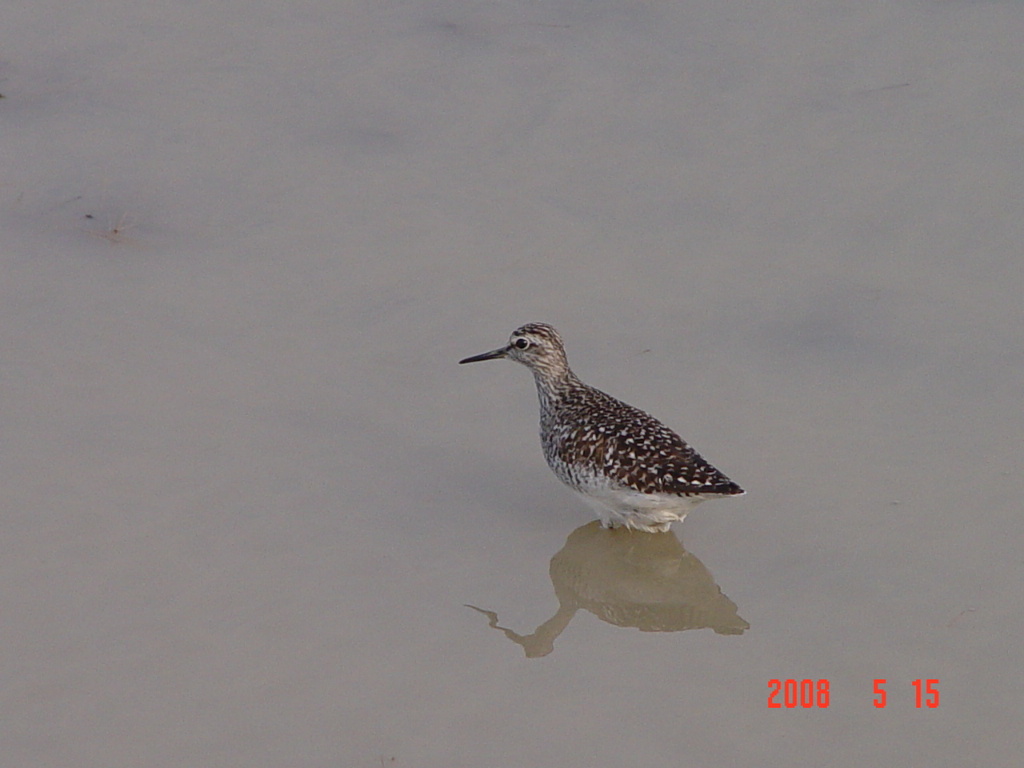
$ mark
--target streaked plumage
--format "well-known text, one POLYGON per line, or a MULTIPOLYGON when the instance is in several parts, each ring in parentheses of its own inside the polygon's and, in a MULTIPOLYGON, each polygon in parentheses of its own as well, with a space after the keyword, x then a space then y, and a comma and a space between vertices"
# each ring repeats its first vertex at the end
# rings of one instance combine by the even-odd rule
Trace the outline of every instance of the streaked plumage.
POLYGON ((540 432, 545 458, 557 477, 592 504, 605 527, 623 526, 650 532, 667 531, 673 522, 682 520, 692 507, 707 498, 741 495, 745 491, 706 461, 678 435, 650 415, 582 382, 569 368, 561 338, 552 326, 533 322, 513 331, 507 346, 459 361, 465 363, 506 357, 528 366, 534 375, 540 402, 540 432))

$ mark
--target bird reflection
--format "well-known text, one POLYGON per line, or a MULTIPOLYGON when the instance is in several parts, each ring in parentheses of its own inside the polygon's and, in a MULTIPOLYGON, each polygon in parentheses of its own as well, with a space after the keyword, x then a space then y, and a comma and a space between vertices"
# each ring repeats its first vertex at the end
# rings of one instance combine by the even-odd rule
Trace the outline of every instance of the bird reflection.
POLYGON ((653 632, 670 632, 706 628, 725 635, 742 634, 750 625, 737 614, 737 606, 722 593, 708 570, 693 554, 687 552, 677 537, 670 533, 643 533, 622 528, 605 530, 596 520, 573 531, 562 549, 551 559, 549 571, 559 605, 558 611, 531 634, 523 635, 499 625, 498 613, 469 605, 489 618, 490 627, 502 631, 508 639, 522 646, 527 657, 541 657, 552 653, 556 639, 568 625, 581 607, 610 624, 653 632))

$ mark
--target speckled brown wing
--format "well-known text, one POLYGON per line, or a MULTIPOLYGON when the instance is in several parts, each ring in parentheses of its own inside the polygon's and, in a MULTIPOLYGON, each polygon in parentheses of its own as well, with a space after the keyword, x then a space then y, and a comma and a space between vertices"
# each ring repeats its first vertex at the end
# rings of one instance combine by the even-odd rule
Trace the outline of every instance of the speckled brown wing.
POLYGON ((744 493, 743 489, 705 460, 688 444, 674 432, 644 411, 624 403, 600 391, 592 390, 586 408, 574 409, 572 403, 565 404, 575 411, 577 429, 566 435, 560 450, 565 460, 581 461, 625 486, 643 493, 663 493, 683 496, 702 495, 736 495, 744 493))

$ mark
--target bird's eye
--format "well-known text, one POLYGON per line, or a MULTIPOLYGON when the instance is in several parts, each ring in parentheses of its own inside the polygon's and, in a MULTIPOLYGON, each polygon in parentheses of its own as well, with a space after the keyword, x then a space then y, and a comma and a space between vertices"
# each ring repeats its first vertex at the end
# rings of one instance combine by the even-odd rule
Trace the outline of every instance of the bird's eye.
POLYGON ((526 349, 529 345, 529 341, 524 338, 519 338, 514 342, 514 346, 519 349, 526 349))

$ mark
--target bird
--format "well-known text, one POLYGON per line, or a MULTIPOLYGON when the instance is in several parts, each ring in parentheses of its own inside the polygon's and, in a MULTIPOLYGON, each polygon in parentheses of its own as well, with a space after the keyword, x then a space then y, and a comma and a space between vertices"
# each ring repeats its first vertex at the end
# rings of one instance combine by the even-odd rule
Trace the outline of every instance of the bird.
POLYGON ((743 489, 708 462, 672 430, 641 409, 634 407, 582 382, 569 367, 563 341, 554 327, 544 323, 528 323, 513 331, 506 346, 460 360, 460 364, 505 358, 524 365, 533 372, 540 404, 540 437, 545 459, 556 476, 589 504, 605 528, 624 528, 651 533, 667 533, 672 523, 682 521, 693 507, 706 499, 746 494, 743 489))

